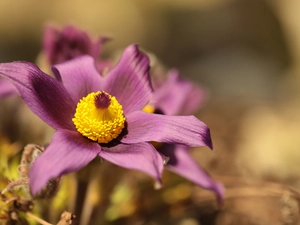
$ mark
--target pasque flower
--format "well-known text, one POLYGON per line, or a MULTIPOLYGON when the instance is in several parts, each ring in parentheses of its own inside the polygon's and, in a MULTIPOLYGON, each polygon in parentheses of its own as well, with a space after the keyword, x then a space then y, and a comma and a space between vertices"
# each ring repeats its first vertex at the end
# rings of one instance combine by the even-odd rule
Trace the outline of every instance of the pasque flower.
MULTIPOLYGON (((166 79, 162 80, 154 80, 154 92, 151 103, 146 107, 146 111, 152 110, 152 112, 167 115, 185 115, 194 113, 201 107, 206 98, 204 89, 187 80, 180 78, 178 71, 173 69, 168 72, 166 79)), ((160 153, 169 158, 169 160, 166 165, 169 170, 182 176, 200 186, 204 188, 209 189, 215 192, 220 202, 222 200, 224 191, 222 185, 211 178, 208 173, 202 169, 189 153, 190 147, 186 145, 169 143, 163 143, 158 145, 157 144, 157 149, 160 153)))
POLYGON ((207 94, 205 89, 197 85, 186 79, 181 78, 178 71, 176 69, 172 69, 168 71, 166 78, 157 79, 153 79, 154 94, 151 103, 157 109, 161 110, 164 114, 169 115, 189 115, 194 113, 202 107, 207 98, 207 94))
POLYGON ((108 60, 100 60, 99 57, 102 51, 102 45, 109 39, 106 37, 99 37, 94 39, 88 34, 84 31, 76 27, 71 25, 67 25, 60 29, 52 25, 49 25, 45 27, 43 35, 43 51, 49 64, 52 65, 58 64, 82 55, 88 55, 92 56, 95 60, 96 66, 99 71, 101 71, 105 68, 111 66, 111 62, 108 60))
POLYGON ((149 60, 147 56, 141 53, 136 45, 131 45, 125 49, 118 64, 108 72, 105 77, 101 76, 95 67, 94 59, 89 56, 82 56, 53 67, 53 71, 58 79, 53 78, 43 72, 33 64, 28 62, 13 62, 0 64, 0 74, 6 77, 16 86, 28 107, 37 115, 56 130, 49 145, 45 151, 33 164, 29 174, 31 190, 34 195, 46 184, 48 180, 79 169, 85 166, 96 157, 99 156, 117 165, 127 168, 143 171, 160 182, 163 168, 163 158, 151 144, 150 141, 181 144, 192 147, 199 146, 212 146, 209 128, 202 122, 193 116, 170 116, 146 113, 142 110, 152 97, 152 89, 149 76, 149 60))

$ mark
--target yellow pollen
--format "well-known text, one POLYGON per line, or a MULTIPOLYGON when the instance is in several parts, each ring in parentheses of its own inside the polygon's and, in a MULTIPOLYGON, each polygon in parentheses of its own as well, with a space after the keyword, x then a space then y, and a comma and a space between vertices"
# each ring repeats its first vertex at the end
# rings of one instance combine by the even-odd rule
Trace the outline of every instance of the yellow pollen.
POLYGON ((149 104, 147 104, 142 110, 145 112, 150 113, 154 113, 155 109, 155 107, 149 104))
POLYGON ((118 137, 122 131, 125 125, 126 118, 124 117, 122 107, 119 103, 114 96, 112 96, 105 92, 93 92, 89 94, 85 97, 81 99, 77 105, 76 111, 73 119, 72 120, 78 132, 84 136, 90 139, 99 143, 107 143, 118 137), (101 107, 97 106, 96 97, 105 94, 105 96, 109 101, 105 107, 101 107))

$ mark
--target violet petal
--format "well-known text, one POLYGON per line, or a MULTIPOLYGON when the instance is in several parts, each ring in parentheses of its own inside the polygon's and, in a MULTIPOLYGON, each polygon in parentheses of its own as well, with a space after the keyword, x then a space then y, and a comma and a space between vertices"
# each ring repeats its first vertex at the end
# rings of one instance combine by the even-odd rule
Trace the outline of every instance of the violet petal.
POLYGON ((163 169, 163 160, 161 156, 151 144, 144 142, 146 143, 140 143, 127 145, 123 144, 119 144, 114 147, 107 148, 102 146, 102 150, 99 154, 99 156, 119 166, 129 169, 133 169, 138 170, 144 172, 149 175, 155 179, 161 184, 161 177, 163 169))
POLYGON ((224 193, 224 189, 222 185, 211 178, 209 174, 202 168, 198 164, 191 156, 189 152, 189 147, 181 145, 165 144, 157 150, 170 159, 166 165, 168 169, 193 182, 201 187, 214 191, 219 201, 222 202, 224 193))
POLYGON ((203 104, 205 95, 204 94, 204 90, 198 86, 194 85, 191 81, 185 80, 180 78, 178 71, 173 69, 168 72, 167 79, 157 88, 155 90, 153 97, 153 103, 156 108, 162 110, 163 113, 167 115, 175 115, 182 114, 186 115, 195 113, 200 107, 203 104))
POLYGON ((12 95, 18 95, 19 93, 15 86, 12 83, 5 79, 0 77, 0 98, 2 98, 12 95))
POLYGON ((113 62, 110 60, 96 60, 96 64, 97 72, 98 70, 100 74, 102 74, 109 70, 113 67, 113 62))
POLYGON ((186 145, 191 147, 202 146, 209 146, 212 150, 212 142, 209 128, 202 122, 193 116, 169 116, 156 114, 152 114, 138 111, 132 113, 127 116, 127 133, 121 140, 122 143, 135 143, 149 141, 153 141, 167 143, 181 144, 186 145))
POLYGON ((30 109, 38 116, 51 126, 56 129, 60 128, 65 129, 75 129, 72 120, 76 108, 76 104, 72 100, 63 85, 55 79, 41 71, 38 67, 31 63, 27 62, 13 62, 9 63, 0 63, 0 74, 10 80, 15 86, 30 109))
POLYGON ((94 92, 101 91, 102 83, 102 79, 101 75, 97 71, 95 66, 95 62, 93 58, 89 56, 82 56, 76 58, 57 65, 53 66, 53 72, 55 73, 56 77, 60 77, 64 85, 71 97, 74 102, 78 103, 80 99, 88 95, 89 93, 94 92))
POLYGON ((196 85, 190 84, 190 88, 186 97, 186 100, 182 106, 180 111, 179 112, 180 115, 188 115, 196 113, 200 108, 202 108, 206 101, 208 97, 208 92, 207 90, 196 85))
POLYGON ((30 178, 30 185, 31 191, 33 195, 37 194, 46 184, 51 178, 56 178, 71 172, 76 171, 85 166, 97 156, 101 150, 100 145, 87 139, 75 131, 63 130, 58 130, 53 136, 50 144, 42 154, 36 159, 31 168, 29 176, 30 178))
POLYGON ((145 55, 141 53, 136 45, 132 45, 127 47, 123 53, 119 62, 114 68, 110 70, 105 78, 105 86, 104 90, 115 97, 122 106, 125 114, 129 113, 136 110, 141 109, 147 104, 150 99, 152 95, 152 87, 150 82, 149 71, 149 58, 145 55))

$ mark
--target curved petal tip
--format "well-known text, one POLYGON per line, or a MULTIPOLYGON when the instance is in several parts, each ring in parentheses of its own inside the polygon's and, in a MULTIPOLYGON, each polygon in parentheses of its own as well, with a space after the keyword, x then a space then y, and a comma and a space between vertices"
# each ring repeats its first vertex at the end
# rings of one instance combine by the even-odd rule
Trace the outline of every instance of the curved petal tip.
POLYGON ((211 149, 213 149, 213 145, 210 131, 209 127, 206 127, 204 134, 202 136, 202 140, 205 144, 207 146, 211 149))

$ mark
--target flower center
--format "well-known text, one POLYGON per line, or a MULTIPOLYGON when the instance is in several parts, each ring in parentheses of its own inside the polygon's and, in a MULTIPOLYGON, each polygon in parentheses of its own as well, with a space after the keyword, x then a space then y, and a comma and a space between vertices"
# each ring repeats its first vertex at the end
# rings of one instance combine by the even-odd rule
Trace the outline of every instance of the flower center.
POLYGON ((77 105, 76 111, 73 119, 72 120, 75 126, 79 133, 88 138, 99 143, 107 143, 118 137, 122 131, 125 125, 126 118, 124 117, 122 107, 116 99, 116 98, 103 91, 99 91, 97 92, 93 92, 89 94, 85 97, 81 99, 77 105))

